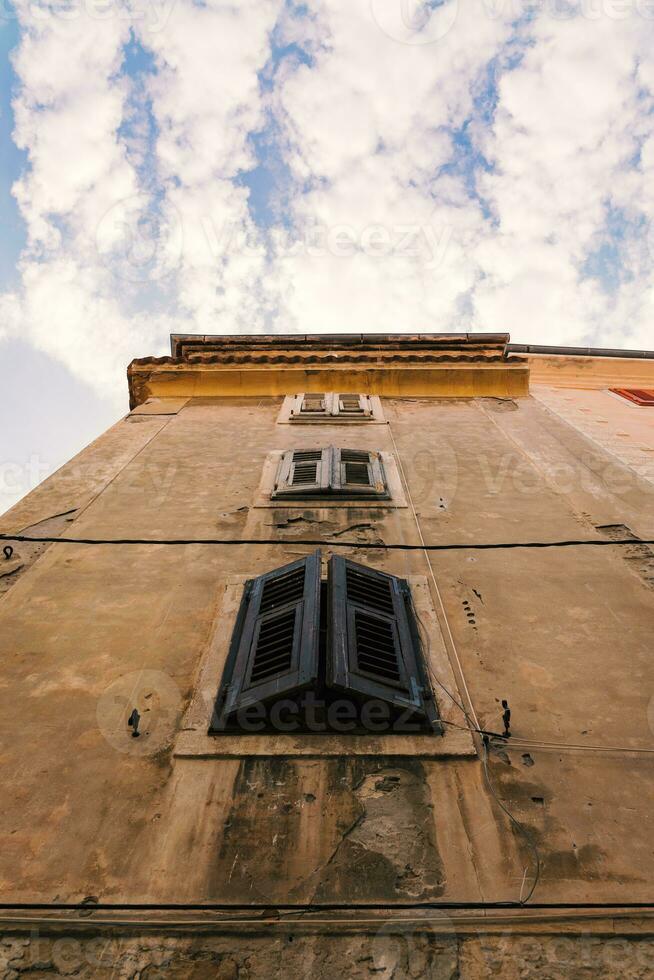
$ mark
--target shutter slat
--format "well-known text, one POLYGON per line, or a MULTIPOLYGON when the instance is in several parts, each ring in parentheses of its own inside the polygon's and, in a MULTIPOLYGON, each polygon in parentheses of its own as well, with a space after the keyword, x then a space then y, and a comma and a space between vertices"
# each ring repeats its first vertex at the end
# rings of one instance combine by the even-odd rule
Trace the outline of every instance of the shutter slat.
POLYGON ((384 579, 377 580, 369 574, 361 574, 353 565, 347 565, 346 570, 346 585, 349 598, 360 601, 364 605, 377 609, 392 615, 394 611, 391 583, 384 579))
POLYGON ((302 596, 304 585, 305 571, 301 568, 297 568, 289 573, 267 581, 264 586, 261 599, 261 611, 265 612, 273 608, 282 601, 287 602, 297 602, 302 596))
POLYGON ((240 612, 240 635, 234 637, 229 659, 221 685, 211 730, 223 730, 231 717, 242 708, 280 696, 295 693, 315 683, 318 676, 320 569, 320 551, 263 575, 249 583, 247 596, 240 612))

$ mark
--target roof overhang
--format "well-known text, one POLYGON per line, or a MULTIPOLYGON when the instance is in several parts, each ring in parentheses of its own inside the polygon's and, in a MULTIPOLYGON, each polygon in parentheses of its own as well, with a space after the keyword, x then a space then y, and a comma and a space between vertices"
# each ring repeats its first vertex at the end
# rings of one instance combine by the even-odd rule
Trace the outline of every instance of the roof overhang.
POLYGON ((529 383, 571 388, 654 387, 654 351, 510 344, 508 333, 485 333, 367 334, 213 335, 171 334, 171 357, 135 359, 128 368, 131 408, 153 397, 230 396, 243 395, 274 396, 303 391, 366 391, 385 396, 470 397, 520 397, 529 394, 529 383))
POLYGON ((532 386, 541 384, 556 388, 601 389, 616 387, 654 388, 654 351, 582 347, 562 347, 538 345, 509 345, 510 351, 527 355, 530 367, 530 379, 532 386))
POLYGON ((273 396, 302 391, 365 391, 385 396, 476 397, 520 397, 529 394, 529 358, 509 350, 509 334, 483 333, 439 333, 435 334, 385 334, 199 335, 175 334, 171 336, 171 357, 135 359, 127 368, 132 408, 151 397, 175 397, 261 395, 273 396))

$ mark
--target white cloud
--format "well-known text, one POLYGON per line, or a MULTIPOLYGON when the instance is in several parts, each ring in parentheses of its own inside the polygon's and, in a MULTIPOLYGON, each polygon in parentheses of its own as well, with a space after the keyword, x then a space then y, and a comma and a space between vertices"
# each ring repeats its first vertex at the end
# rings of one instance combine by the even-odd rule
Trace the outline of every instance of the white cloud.
POLYGON ((143 39, 155 53, 158 71, 151 84, 153 111, 160 130, 156 148, 159 177, 168 201, 180 217, 183 229, 183 245, 178 276, 178 298, 191 329, 200 332, 234 332, 261 329, 268 323, 272 301, 265 283, 266 262, 263 250, 236 248, 238 239, 259 237, 249 215, 247 191, 234 182, 240 172, 253 168, 256 162, 248 138, 251 133, 264 126, 263 106, 258 75, 270 57, 270 34, 282 5, 278 0, 251 0, 237 4, 211 3, 200 6, 180 4, 174 9, 168 29, 143 39))
POLYGON ((643 296, 651 290, 652 259, 643 230, 625 229, 625 241, 616 245, 625 266, 615 295, 600 278, 585 276, 587 259, 610 240, 605 226, 613 209, 646 222, 652 220, 651 193, 643 166, 632 162, 646 129, 653 130, 651 117, 646 119, 642 83, 637 76, 640 59, 648 56, 654 36, 651 24, 634 16, 619 22, 604 16, 592 21, 580 16, 568 20, 554 19, 546 9, 529 28, 529 46, 520 65, 502 77, 494 122, 487 139, 486 152, 495 169, 481 181, 482 191, 490 202, 499 224, 494 235, 481 244, 476 256, 486 276, 473 295, 477 322, 505 327, 522 340, 541 343, 618 342, 644 336, 643 310, 637 310, 632 297, 635 290, 643 296))
POLYGON ((120 67, 122 47, 128 36, 128 24, 119 18, 98 22, 85 17, 68 20, 52 15, 36 19, 32 3, 20 6, 23 36, 13 62, 20 81, 20 91, 14 105, 16 123, 15 138, 18 145, 29 152, 30 169, 14 188, 28 230, 29 244, 36 255, 41 248, 58 247, 61 242, 60 226, 62 222, 88 242, 99 217, 115 200, 136 192, 136 183, 116 134, 122 115, 125 86, 113 77, 120 67))
POLYGON ((107 390, 123 389, 123 369, 132 356, 164 352, 169 330, 220 332, 271 330, 417 330, 506 329, 521 341, 652 346, 654 227, 653 24, 638 15, 556 18, 548 4, 516 22, 515 3, 472 0, 442 6, 421 21, 402 0, 316 0, 309 8, 281 0, 193 3, 177 1, 158 30, 150 17, 88 17, 34 16, 32 4, 20 3, 22 40, 17 51, 16 141, 28 151, 30 167, 14 188, 28 232, 20 289, 0 300, 5 331, 18 333, 107 390), (286 222, 271 230, 256 227, 240 175, 257 164, 250 136, 266 128, 288 170, 286 222), (156 72, 134 84, 120 68, 131 29, 154 57, 156 72), (278 45, 297 45, 312 57, 307 65, 296 54, 269 68, 273 33, 278 45), (445 13, 457 15, 442 38, 419 44, 441 32, 445 13), (158 135, 150 145, 149 100, 158 135))
POLYGON ((480 204, 469 196, 463 176, 439 171, 456 157, 451 134, 472 112, 474 86, 488 61, 498 53, 509 31, 504 19, 483 17, 480 3, 460 7, 458 21, 443 41, 422 45, 403 44, 383 31, 368 2, 346 4, 329 0, 318 5, 318 21, 325 44, 315 52, 314 63, 284 75, 273 96, 275 110, 286 137, 286 155, 299 189, 293 202, 296 233, 302 240, 316 223, 328 234, 342 225, 358 245, 350 259, 330 248, 319 256, 304 249, 296 261, 284 257, 275 266, 275 276, 282 284, 286 320, 302 329, 408 330, 457 329, 478 273, 469 251, 484 225, 480 204), (374 250, 365 242, 381 227, 393 246, 374 250), (308 181, 309 193, 298 192, 308 181), (407 249, 407 234, 413 235, 407 249))
POLYGON ((2 298, 12 332, 62 360, 75 374, 90 380, 122 402, 125 363, 134 355, 160 345, 160 335, 168 317, 134 316, 124 304, 124 293, 96 247, 97 230, 108 210, 138 192, 138 181, 118 134, 128 87, 118 75, 130 23, 118 15, 101 21, 82 14, 66 19, 42 7, 37 17, 34 4, 23 3, 19 8, 22 38, 13 62, 21 85, 14 103, 16 143, 28 151, 29 167, 13 189, 27 228, 27 247, 19 265, 23 288, 2 298))
POLYGON ((293 199, 299 237, 306 224, 347 225, 358 240, 371 225, 381 224, 389 231, 408 223, 441 237, 449 229, 449 244, 436 268, 428 252, 403 262, 393 254, 373 256, 360 251, 350 260, 332 254, 281 261, 274 274, 284 283, 284 308, 289 322, 310 329, 510 329, 515 339, 546 343, 648 341, 653 253, 638 223, 652 221, 651 145, 645 142, 641 163, 633 163, 639 144, 652 130, 652 119, 644 114, 644 88, 651 78, 652 24, 633 12, 625 20, 554 17, 551 7, 515 27, 512 5, 460 4, 456 23, 440 42, 422 45, 397 43, 378 30, 365 3, 326 2, 318 7, 323 41, 313 64, 287 74, 274 96, 288 138, 288 158, 299 187, 309 182, 310 191, 293 199), (489 68, 499 77, 497 105, 489 125, 474 117, 467 128, 493 168, 487 176, 478 166, 476 184, 491 214, 483 209, 460 169, 439 169, 461 155, 461 145, 452 142, 452 133, 473 115, 473 95, 483 95, 489 68), (606 221, 618 209, 628 222, 623 238, 617 237, 616 291, 604 279, 591 276, 587 261, 612 239, 606 221), (516 52, 524 52, 516 68, 516 52))

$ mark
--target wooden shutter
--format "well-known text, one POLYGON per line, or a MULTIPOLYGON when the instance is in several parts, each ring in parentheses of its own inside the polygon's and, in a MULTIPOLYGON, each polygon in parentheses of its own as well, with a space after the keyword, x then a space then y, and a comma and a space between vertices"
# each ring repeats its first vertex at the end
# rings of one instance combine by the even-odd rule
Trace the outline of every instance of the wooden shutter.
POLYGON ((635 389, 613 388, 610 391, 617 394, 633 403, 642 407, 654 407, 654 390, 646 389, 635 389))
POLYGON ((405 596, 408 585, 397 577, 368 568, 341 557, 335 556, 330 559, 329 572, 330 617, 328 643, 327 683, 330 687, 388 701, 400 708, 410 708, 424 716, 423 679, 409 621, 405 596))
POLYGON ((284 453, 279 464, 272 497, 302 497, 306 495, 324 493, 329 489, 332 469, 332 450, 328 448, 290 450, 284 453))
POLYGON ((334 413, 345 417, 360 418, 365 419, 372 416, 372 410, 369 395, 340 393, 335 395, 334 406, 334 413))
POLYGON ((349 449, 334 449, 332 460, 332 486, 335 492, 350 495, 363 495, 369 497, 388 498, 388 491, 383 464, 379 453, 349 449))
POLYGON ((229 677, 225 676, 214 718, 215 727, 223 727, 231 714, 249 706, 293 693, 315 683, 318 676, 320 573, 320 550, 311 555, 263 575, 248 583, 248 595, 239 636, 235 638, 235 651, 229 677))
POLYGON ((328 416, 331 412, 332 399, 330 394, 326 393, 300 393, 294 397, 290 417, 291 421, 297 421, 308 420, 314 417, 319 417, 328 416))

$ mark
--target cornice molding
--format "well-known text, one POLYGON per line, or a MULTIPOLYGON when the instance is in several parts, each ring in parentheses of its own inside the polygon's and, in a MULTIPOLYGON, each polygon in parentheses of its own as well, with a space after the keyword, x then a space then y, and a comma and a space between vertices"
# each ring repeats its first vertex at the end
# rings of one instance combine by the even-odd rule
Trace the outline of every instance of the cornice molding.
POLYGON ((508 333, 435 333, 431 334, 407 334, 171 335, 171 356, 136 358, 128 368, 131 406, 135 407, 150 397, 174 397, 254 395, 273 396, 300 391, 363 390, 382 395, 445 397, 519 397, 529 394, 529 382, 567 388, 654 387, 654 358, 651 351, 627 351, 512 345, 508 333))
POLYGON ((188 359, 192 353, 214 353, 237 349, 251 352, 262 349, 283 350, 299 349, 306 351, 316 349, 334 352, 355 350, 428 349, 469 350, 494 348, 500 353, 505 353, 510 339, 508 333, 458 333, 409 334, 345 334, 231 335, 205 335, 171 334, 171 356, 175 359, 188 359))
POLYGON ((294 391, 359 390, 387 396, 472 397, 519 397, 528 394, 528 358, 507 352, 508 335, 440 334, 436 335, 340 336, 332 341, 321 335, 298 337, 231 337, 227 338, 176 336, 172 337, 172 348, 179 356, 138 358, 128 368, 131 406, 135 407, 151 397, 207 397, 249 395, 273 396, 289 394, 294 391))

